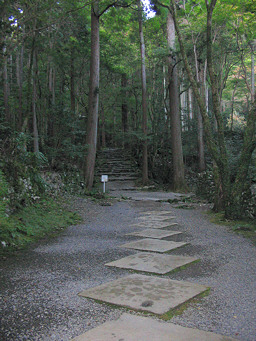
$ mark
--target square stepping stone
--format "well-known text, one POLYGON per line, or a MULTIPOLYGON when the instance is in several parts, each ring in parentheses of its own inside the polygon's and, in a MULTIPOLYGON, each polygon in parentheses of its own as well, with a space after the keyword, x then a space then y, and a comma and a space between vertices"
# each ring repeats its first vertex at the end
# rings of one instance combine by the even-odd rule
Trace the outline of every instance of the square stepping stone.
POLYGON ((153 221, 157 222, 158 221, 165 221, 170 219, 174 219, 176 217, 172 216, 157 216, 153 215, 155 216, 144 216, 138 217, 139 221, 143 221, 148 222, 153 221))
POLYGON ((151 239, 147 238, 148 239, 144 239, 127 243, 120 246, 120 247, 124 248, 137 249, 137 250, 150 251, 161 253, 167 252, 186 245, 188 244, 184 242, 164 241, 166 240, 151 239))
POLYGON ((75 338, 70 341, 115 341, 119 340, 128 341, 236 341, 233 338, 216 334, 211 332, 208 332, 192 328, 183 327, 172 323, 160 321, 149 317, 138 316, 125 313, 117 320, 107 322, 75 338))
POLYGON ((133 225, 131 226, 137 227, 141 227, 145 228, 146 227, 150 228, 159 229, 169 227, 177 226, 179 224, 175 223, 165 222, 159 221, 161 222, 141 222, 133 225))
POLYGON ((90 289, 86 290, 79 294, 79 296, 90 298, 116 305, 126 307, 137 310, 150 312, 152 313, 161 315, 177 307, 208 289, 206 286, 200 285, 193 283, 172 280, 153 276, 149 276, 138 274, 134 274, 129 276, 118 279, 90 289))
POLYGON ((128 235, 134 236, 151 238, 160 239, 168 237, 175 235, 181 234, 183 233, 179 231, 175 231, 156 229, 145 229, 145 230, 134 232, 127 234, 128 235))
POLYGON ((157 274, 165 274, 173 270, 198 260, 197 258, 193 257, 189 257, 174 255, 163 254, 149 253, 138 253, 106 264, 104 265, 109 266, 121 268, 134 270, 138 271, 149 272, 157 274))
POLYGON ((173 214, 173 212, 169 211, 144 211, 146 212, 141 212, 142 215, 150 215, 148 216, 154 215, 158 215, 160 216, 169 214, 173 214))

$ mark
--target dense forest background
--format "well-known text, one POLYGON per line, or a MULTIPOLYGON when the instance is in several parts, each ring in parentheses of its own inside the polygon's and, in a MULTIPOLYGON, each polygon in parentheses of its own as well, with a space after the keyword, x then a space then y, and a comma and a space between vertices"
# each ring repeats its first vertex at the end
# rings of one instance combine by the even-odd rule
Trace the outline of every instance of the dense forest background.
POLYGON ((147 6, 138 0, 100 0, 86 1, 23 0, 17 1, 1 1, 1 44, 0 151, 0 195, 2 215, 37 201, 49 188, 46 180, 53 172, 59 174, 65 182, 74 182, 83 189, 90 190, 93 184, 96 152, 105 147, 123 147, 131 152, 141 169, 143 185, 152 180, 178 191, 192 190, 214 202, 215 211, 224 210, 227 217, 256 217, 256 188, 255 123, 256 119, 254 77, 255 72, 254 59, 256 47, 255 3, 249 0, 213 0, 151 1, 147 6))

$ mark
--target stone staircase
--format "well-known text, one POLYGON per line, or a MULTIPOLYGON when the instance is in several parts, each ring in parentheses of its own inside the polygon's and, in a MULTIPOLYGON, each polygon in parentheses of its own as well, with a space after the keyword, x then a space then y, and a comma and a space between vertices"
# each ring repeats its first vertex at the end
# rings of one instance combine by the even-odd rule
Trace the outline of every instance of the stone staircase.
POLYGON ((96 162, 96 175, 99 179, 103 174, 108 176, 109 180, 109 184, 110 190, 114 190, 114 188, 127 187, 130 189, 135 180, 137 180, 140 176, 138 168, 136 164, 132 159, 131 155, 123 149, 113 148, 109 148, 98 152, 96 162), (114 187, 113 182, 115 182, 114 187))

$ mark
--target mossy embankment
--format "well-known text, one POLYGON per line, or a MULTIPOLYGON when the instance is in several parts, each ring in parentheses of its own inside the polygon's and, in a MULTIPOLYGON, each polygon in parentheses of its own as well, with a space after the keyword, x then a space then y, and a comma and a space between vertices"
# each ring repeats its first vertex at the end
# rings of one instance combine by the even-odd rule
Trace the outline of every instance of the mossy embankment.
POLYGON ((56 199, 49 198, 45 199, 42 199, 38 202, 32 205, 25 207, 8 216, 2 209, 0 216, 0 252, 4 253, 24 248, 30 244, 44 238, 54 236, 60 232, 63 229, 71 225, 77 224, 81 221, 81 217, 77 214, 66 209, 62 198, 56 199))

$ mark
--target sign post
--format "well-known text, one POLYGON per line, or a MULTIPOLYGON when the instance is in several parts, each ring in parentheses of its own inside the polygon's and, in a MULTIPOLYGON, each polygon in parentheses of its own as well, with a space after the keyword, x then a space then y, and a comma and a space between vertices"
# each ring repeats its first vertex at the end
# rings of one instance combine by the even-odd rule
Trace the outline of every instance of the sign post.
POLYGON ((105 185, 107 181, 108 183, 108 175, 102 175, 101 177, 101 181, 103 184, 103 193, 105 193, 105 185))

